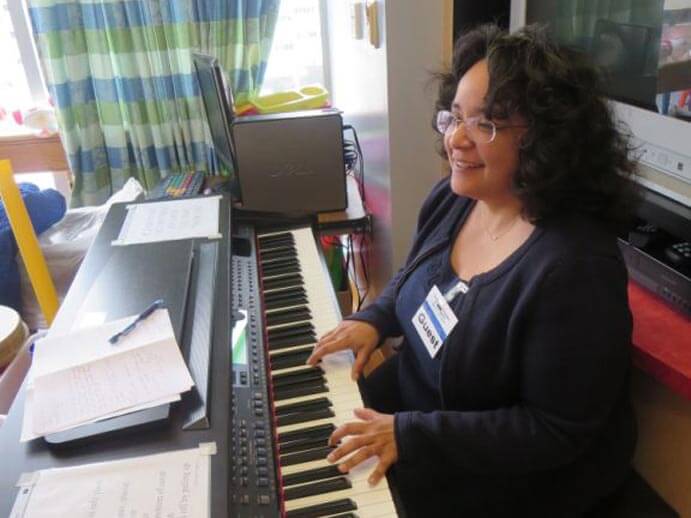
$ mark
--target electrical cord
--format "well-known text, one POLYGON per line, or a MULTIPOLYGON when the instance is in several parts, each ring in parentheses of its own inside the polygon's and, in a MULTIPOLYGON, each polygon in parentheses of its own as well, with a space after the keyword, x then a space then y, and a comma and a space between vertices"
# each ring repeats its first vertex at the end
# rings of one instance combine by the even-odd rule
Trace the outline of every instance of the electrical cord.
POLYGON ((348 140, 344 140, 344 163, 346 167, 346 170, 351 171, 354 169, 356 164, 358 160, 358 154, 353 141, 348 140))
MULTIPOLYGON (((339 245, 343 248, 345 259, 345 271, 347 276, 353 280, 357 299, 355 307, 360 310, 369 293, 369 273, 368 269, 369 253, 369 236, 364 233, 355 233, 349 235, 345 244, 339 239, 339 245)), ((353 140, 344 138, 343 146, 344 162, 347 174, 354 177, 365 210, 367 210, 365 192, 365 168, 362 150, 356 130, 352 125, 343 125, 343 132, 350 131, 353 136, 353 140)))
MULTIPOLYGON (((365 194, 365 170, 364 159, 358 136, 355 128, 351 125, 348 124, 343 126, 344 131, 349 130, 352 132, 355 143, 355 148, 357 152, 357 157, 356 161, 358 166, 359 174, 359 178, 356 178, 361 198, 364 206, 366 201, 365 194)), ((343 147, 345 148, 345 142, 343 147)), ((343 141, 347 142, 351 141, 343 141)))

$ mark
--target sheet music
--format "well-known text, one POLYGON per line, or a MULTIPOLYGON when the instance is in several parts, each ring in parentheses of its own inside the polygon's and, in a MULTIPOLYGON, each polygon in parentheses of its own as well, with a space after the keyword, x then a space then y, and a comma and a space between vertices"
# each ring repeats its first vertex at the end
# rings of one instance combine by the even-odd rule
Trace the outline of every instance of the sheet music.
POLYGON ((23 475, 17 485, 20 489, 10 518, 48 518, 53 517, 90 518, 174 516, 178 518, 205 518, 210 515, 210 456, 216 453, 215 443, 204 443, 195 448, 108 462, 89 464, 74 467, 49 469, 23 475))
MULTIPOLYGON (((20 442, 26 442, 43 436, 33 432, 33 414, 34 402, 33 404, 34 392, 33 387, 27 389, 25 398, 24 413, 22 420, 22 429, 20 437, 20 442)), ((84 422, 80 424, 87 424, 141 410, 158 406, 164 404, 181 400, 181 395, 177 394, 160 399, 151 401, 147 403, 135 406, 100 416, 96 419, 84 422)), ((54 430, 54 433, 64 431, 75 426, 67 426, 54 430)))
POLYGON ((98 418, 106 414, 133 407, 149 400, 155 400, 188 390, 194 384, 183 361, 176 352, 177 345, 172 346, 164 341, 149 345, 37 377, 34 381, 34 409, 33 432, 41 435, 98 418))
POLYGON ((31 382, 39 376, 117 354, 155 342, 174 339, 174 333, 167 309, 161 309, 154 312, 149 318, 137 325, 133 332, 119 340, 115 346, 107 340, 113 335, 120 331, 136 319, 135 315, 112 321, 96 326, 80 328, 72 332, 59 334, 51 333, 36 343, 31 369, 28 376, 31 382))
POLYGON ((47 337, 36 344, 33 366, 30 370, 21 441, 27 441, 46 434, 60 431, 91 422, 181 399, 179 394, 190 389, 193 382, 175 339, 167 309, 159 309, 114 345, 109 344, 108 338, 131 322, 135 317, 130 317, 92 328, 82 329, 70 334, 47 337))
POLYGON ((219 212, 220 196, 206 196, 204 197, 127 205, 127 213, 118 237, 112 244, 117 245, 126 245, 196 238, 220 238, 219 229, 219 212))

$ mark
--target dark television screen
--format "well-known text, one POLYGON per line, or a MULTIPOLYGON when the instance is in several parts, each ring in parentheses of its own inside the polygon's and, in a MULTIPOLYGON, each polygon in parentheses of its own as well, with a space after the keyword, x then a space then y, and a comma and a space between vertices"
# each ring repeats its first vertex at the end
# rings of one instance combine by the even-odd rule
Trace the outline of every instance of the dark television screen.
POLYGON ((548 23, 550 31, 559 43, 587 53, 600 68, 605 79, 605 94, 616 100, 684 121, 691 121, 691 0, 680 0, 673 2, 662 0, 648 0, 640 2, 602 2, 598 0, 585 0, 578 2, 567 0, 531 0, 527 5, 525 23, 548 23))

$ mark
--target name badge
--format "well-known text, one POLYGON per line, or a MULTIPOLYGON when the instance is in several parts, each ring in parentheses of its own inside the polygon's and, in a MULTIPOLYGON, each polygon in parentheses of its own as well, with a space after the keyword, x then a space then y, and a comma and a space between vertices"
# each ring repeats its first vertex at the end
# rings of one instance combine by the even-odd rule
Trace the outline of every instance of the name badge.
POLYGON ((431 289, 425 300, 412 318, 412 323, 416 330, 421 340, 427 349, 431 357, 434 358, 440 349, 446 339, 458 322, 457 318, 436 285, 431 288, 431 289))

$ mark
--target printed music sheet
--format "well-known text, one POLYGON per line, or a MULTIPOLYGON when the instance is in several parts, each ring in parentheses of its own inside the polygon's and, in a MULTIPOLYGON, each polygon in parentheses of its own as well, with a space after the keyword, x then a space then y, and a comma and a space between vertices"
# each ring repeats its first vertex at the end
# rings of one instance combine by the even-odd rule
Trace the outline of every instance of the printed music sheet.
POLYGON ((201 443, 199 447, 113 461, 63 468, 48 469, 22 475, 17 484, 19 490, 10 518, 42 518, 53 517, 90 518, 174 516, 178 518, 205 518, 210 516, 211 461, 210 456, 216 453, 216 443, 201 443))

